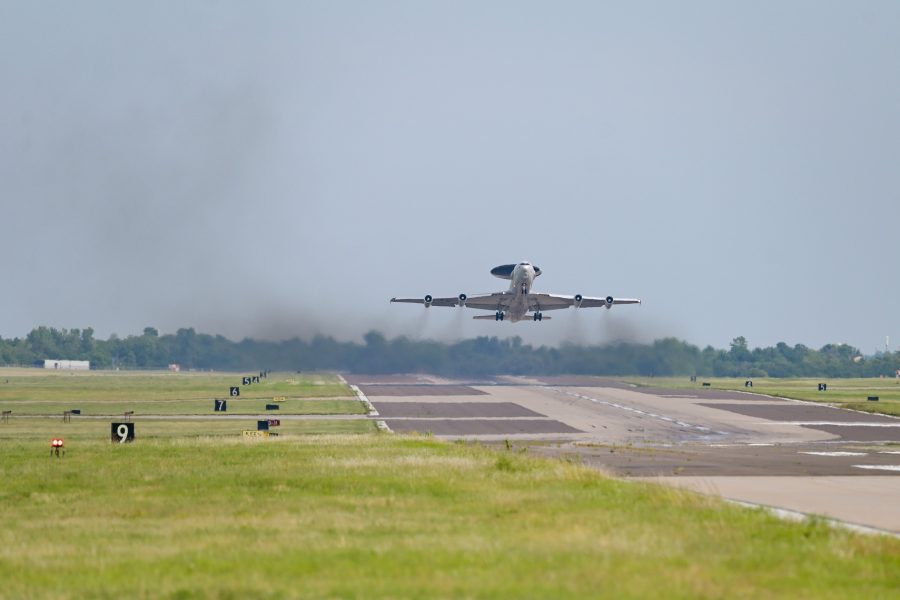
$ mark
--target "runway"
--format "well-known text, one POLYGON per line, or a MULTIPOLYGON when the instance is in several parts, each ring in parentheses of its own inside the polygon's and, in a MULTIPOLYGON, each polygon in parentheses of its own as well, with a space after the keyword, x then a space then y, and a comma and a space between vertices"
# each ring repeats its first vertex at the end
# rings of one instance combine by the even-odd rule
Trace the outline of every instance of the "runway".
POLYGON ((610 379, 592 377, 504 378, 486 381, 454 381, 423 375, 385 378, 355 375, 346 377, 366 395, 388 427, 398 433, 415 431, 443 437, 492 443, 508 441, 541 455, 574 459, 613 475, 652 480, 736 500, 813 514, 900 534, 900 419, 748 393, 703 389, 640 388, 610 379))

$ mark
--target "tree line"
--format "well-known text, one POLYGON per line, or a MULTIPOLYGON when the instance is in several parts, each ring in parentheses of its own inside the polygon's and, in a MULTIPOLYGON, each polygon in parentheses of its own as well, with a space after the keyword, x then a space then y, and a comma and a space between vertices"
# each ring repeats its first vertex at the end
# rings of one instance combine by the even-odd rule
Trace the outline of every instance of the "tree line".
POLYGON ((306 340, 295 338, 286 341, 230 340, 223 336, 198 333, 192 328, 183 328, 172 334, 160 335, 156 328, 146 327, 142 334, 120 338, 114 335, 105 340, 95 338, 93 329, 55 329, 41 326, 36 328, 23 338, 0 339, 0 365, 35 365, 46 359, 90 360, 93 369, 164 369, 175 363, 183 369, 216 370, 339 370, 363 373, 400 373, 423 372, 454 377, 483 377, 500 374, 523 375, 528 374, 545 375, 562 374, 667 376, 684 375, 747 377, 862 377, 892 376, 900 367, 900 352, 886 352, 863 358, 857 348, 844 344, 828 344, 818 349, 780 343, 771 347, 750 349, 744 337, 735 338, 728 349, 702 348, 674 338, 659 339, 651 344, 615 343, 599 346, 534 347, 523 343, 520 338, 481 337, 449 343, 400 337, 389 339, 375 330, 366 334, 362 343, 338 341, 325 335, 306 340))

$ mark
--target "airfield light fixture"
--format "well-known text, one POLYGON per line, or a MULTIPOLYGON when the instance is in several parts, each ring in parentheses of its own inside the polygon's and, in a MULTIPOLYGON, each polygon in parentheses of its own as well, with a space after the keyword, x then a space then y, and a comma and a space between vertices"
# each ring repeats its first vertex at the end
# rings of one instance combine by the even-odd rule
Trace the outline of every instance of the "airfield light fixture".
POLYGON ((51 441, 51 456, 56 455, 54 456, 60 457, 60 450, 64 450, 64 440, 61 438, 53 438, 51 441))

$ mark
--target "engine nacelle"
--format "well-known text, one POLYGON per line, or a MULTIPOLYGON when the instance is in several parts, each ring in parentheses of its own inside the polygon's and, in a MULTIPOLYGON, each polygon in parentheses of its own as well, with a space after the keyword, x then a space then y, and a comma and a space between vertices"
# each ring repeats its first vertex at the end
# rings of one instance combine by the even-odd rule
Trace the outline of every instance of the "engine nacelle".
POLYGON ((610 309, 614 302, 614 298, 611 296, 607 296, 605 299, 606 305, 605 305, 607 309, 610 309))
POLYGON ((425 307, 430 307, 433 300, 433 297, 429 294, 424 297, 424 303, 425 307))
POLYGON ((458 297, 460 305, 465 307, 465 303, 467 299, 467 295, 464 293, 460 293, 458 297))
POLYGON ((574 297, 575 304, 574 305, 576 308, 581 306, 582 301, 584 297, 580 294, 576 294, 574 297))

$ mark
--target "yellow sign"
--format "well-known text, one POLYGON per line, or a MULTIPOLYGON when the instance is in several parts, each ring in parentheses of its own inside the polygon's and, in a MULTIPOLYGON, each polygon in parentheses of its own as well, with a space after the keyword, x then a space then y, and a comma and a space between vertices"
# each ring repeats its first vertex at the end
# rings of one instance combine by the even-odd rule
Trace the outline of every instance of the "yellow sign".
POLYGON ((287 397, 285 396, 277 396, 279 397, 274 397, 273 400, 275 402, 281 402, 286 401, 287 397))
POLYGON ((269 433, 268 431, 247 430, 243 430, 243 438, 264 438, 268 437, 269 433))

